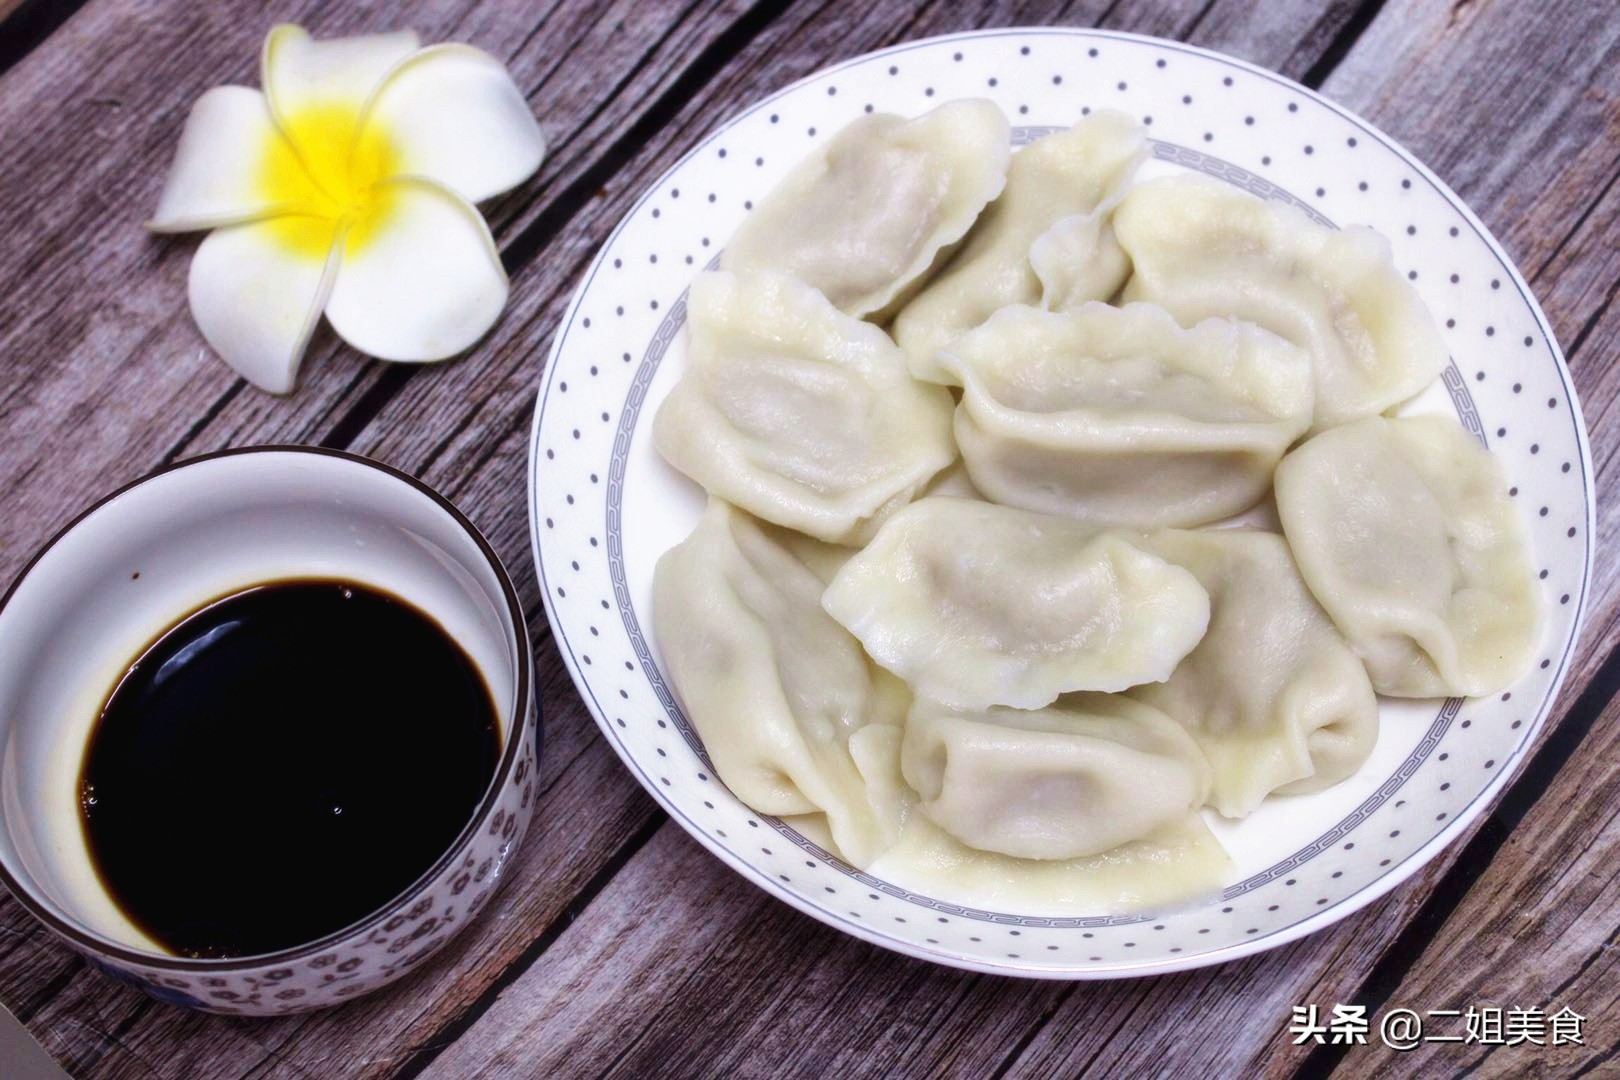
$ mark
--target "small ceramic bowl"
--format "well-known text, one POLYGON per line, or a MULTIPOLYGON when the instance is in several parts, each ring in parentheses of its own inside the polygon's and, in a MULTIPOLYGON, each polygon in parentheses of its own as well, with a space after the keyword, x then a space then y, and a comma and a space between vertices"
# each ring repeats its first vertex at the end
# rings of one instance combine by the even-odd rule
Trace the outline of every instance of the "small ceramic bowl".
POLYGON ((411 971, 467 923, 491 895, 525 830, 534 804, 540 740, 525 619, 510 580, 489 544, 453 505, 409 475, 353 455, 305 447, 264 447, 216 453, 161 470, 106 497, 64 528, 35 556, 0 602, 0 878, 21 903, 97 967, 168 1002, 221 1013, 267 1015, 318 1008, 377 988, 411 971), (480 667, 501 713, 503 751, 495 774, 473 817, 439 861, 381 911, 320 940, 271 954, 231 959, 190 959, 163 953, 124 917, 96 880, 78 815, 78 775, 86 742, 102 701, 124 669, 158 631, 203 603, 256 583, 292 577, 348 578, 403 597, 434 617, 480 667))

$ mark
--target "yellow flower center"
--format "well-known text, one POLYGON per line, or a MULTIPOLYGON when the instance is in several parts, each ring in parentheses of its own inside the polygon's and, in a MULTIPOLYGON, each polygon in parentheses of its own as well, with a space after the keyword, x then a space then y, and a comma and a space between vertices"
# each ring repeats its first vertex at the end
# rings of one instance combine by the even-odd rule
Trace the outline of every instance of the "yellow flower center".
POLYGON ((356 137, 360 108, 346 103, 321 103, 304 107, 282 118, 285 138, 273 137, 263 151, 258 170, 258 183, 265 198, 298 211, 273 220, 276 235, 291 251, 323 260, 329 252, 337 230, 344 227, 345 254, 354 253, 376 234, 395 199, 387 185, 378 185, 401 171, 400 153, 388 133, 372 123, 356 137))

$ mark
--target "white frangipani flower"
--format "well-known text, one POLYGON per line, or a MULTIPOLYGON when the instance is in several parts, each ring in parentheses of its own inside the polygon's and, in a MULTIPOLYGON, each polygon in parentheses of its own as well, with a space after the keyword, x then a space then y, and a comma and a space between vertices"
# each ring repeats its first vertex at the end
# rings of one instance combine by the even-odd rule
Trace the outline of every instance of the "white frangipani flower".
POLYGON ((291 391, 307 341, 323 311, 338 335, 364 353, 392 361, 423 362, 444 359, 472 346, 493 324, 506 304, 508 281, 487 226, 474 204, 515 186, 537 170, 546 148, 537 121, 501 63, 478 49, 454 43, 421 48, 415 33, 405 32, 316 41, 297 26, 281 25, 268 32, 261 56, 262 91, 238 86, 214 87, 196 101, 186 122, 169 177, 149 229, 160 232, 212 230, 195 253, 189 276, 190 309, 205 339, 235 370, 259 387, 278 394, 291 391))

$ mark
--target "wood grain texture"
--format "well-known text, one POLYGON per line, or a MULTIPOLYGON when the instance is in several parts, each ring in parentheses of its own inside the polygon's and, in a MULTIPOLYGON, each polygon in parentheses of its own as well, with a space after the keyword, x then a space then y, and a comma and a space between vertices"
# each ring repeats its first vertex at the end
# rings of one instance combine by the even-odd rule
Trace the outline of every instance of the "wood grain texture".
MULTIPOLYGON (((276 4, 268 15, 254 7, 92 1, 0 80, 0 132, 11 150, 0 174, 0 224, 14 240, 0 250, 1 457, 8 513, 0 518, 0 571, 9 577, 38 541, 94 494, 175 456, 270 440, 345 444, 423 476, 469 511, 513 571, 532 616, 549 742, 534 832, 489 912, 424 970, 391 989, 324 1014, 270 1021, 224 1021, 159 1006, 83 967, 8 901, 0 905, 0 996, 76 1075, 261 1076, 646 1073, 730 1069, 750 1075, 924 1071, 963 1075, 1292 1072, 1296 1067, 1407 1070, 1411 1062, 1367 1053, 1315 1058, 1283 1037, 1290 1004, 1382 994, 1444 1008, 1452 997, 1557 990, 1614 1036, 1615 844, 1612 714, 1576 706, 1617 644, 1620 598, 1613 566, 1602 560, 1579 662, 1536 760, 1552 763, 1545 790, 1509 797, 1489 822, 1395 894, 1334 928, 1275 952, 1207 972, 1103 986, 1028 983, 956 972, 893 955, 840 935, 746 885, 665 820, 597 736, 549 641, 529 561, 522 486, 532 394, 555 321, 589 258, 645 184, 734 109, 833 60, 911 37, 980 25, 1095 24, 1190 39, 1313 81, 1402 140, 1465 196, 1523 265, 1571 356, 1605 490, 1614 490, 1617 317, 1610 313, 1619 278, 1616 22, 1597 5, 1276 3, 899 4, 473 4, 276 4), (186 105, 209 84, 257 79, 252 64, 263 28, 286 16, 325 34, 400 24, 482 45, 508 63, 542 120, 553 150, 537 180, 486 208, 514 278, 511 308, 490 338, 462 362, 416 370, 366 362, 327 334, 316 337, 299 394, 283 401, 245 388, 203 350, 183 306, 188 244, 144 238, 131 226, 153 201, 186 105), (1390 963, 1392 945, 1404 938, 1416 955, 1390 963)), ((1534 1062, 1505 1052, 1482 1059, 1486 1071, 1576 1071, 1605 1051, 1534 1062)), ((1601 500, 1600 551, 1613 540, 1617 518, 1601 500)), ((1455 1067, 1466 1059, 1439 1052, 1425 1067, 1455 1067)))
MULTIPOLYGON (((1011 1017, 1051 1017, 1022 1032, 1028 1043, 976 1035, 967 1051, 909 1048, 912 1065, 970 1074, 1009 1065, 1017 1072, 1068 1074, 1094 1061, 1102 1072, 1149 1068, 1157 1061, 1220 1072, 1268 1063, 1268 1071, 1284 1075, 1302 1062, 1307 1051, 1280 1045, 1291 1003, 1354 1000, 1378 958, 1419 910, 1451 864, 1438 862, 1394 896, 1341 926, 1276 953, 1215 971, 1102 989, 1039 988, 987 980, 997 991, 986 999, 962 988, 984 980, 926 969, 931 988, 924 1000, 956 996, 939 1028, 998 1032, 1011 1017), (1144 1025, 1140 1017, 1177 1014, 1179 1024, 1144 1025), (1219 1031, 1219 1039, 1188 1039, 1192 1030, 1219 1031)), ((687 1060, 698 1047, 735 1041, 764 1048, 769 1024, 737 1032, 694 1023, 691 1011, 655 1001, 643 1008, 617 1000, 603 1010, 534 1024, 522 1018, 556 1006, 548 985, 555 969, 537 964, 465 1037, 447 1066, 450 1075, 477 1061, 479 1047, 491 1049, 500 1061, 583 1027, 597 1033, 606 1025, 639 1042, 626 1059, 628 1071, 666 1060, 687 1060)), ((1580 276, 1537 279, 1564 341, 1574 343, 1587 319, 1603 309, 1617 273, 1598 253, 1615 249, 1601 216, 1590 212, 1595 192, 1603 188, 1600 157, 1596 175, 1538 205, 1542 220, 1525 226, 1511 188, 1466 191, 1488 222, 1521 226, 1503 230, 1505 240, 1529 269, 1545 264, 1563 244, 1580 276)), ((1591 33, 1593 49, 1560 65, 1573 88, 1536 87, 1547 108, 1533 116, 1488 116, 1488 97, 1448 119, 1445 130, 1396 132, 1428 160, 1456 159, 1468 149, 1451 136, 1477 120, 1492 147, 1518 123, 1533 126, 1539 139, 1518 143, 1526 161, 1500 160, 1484 174, 1559 170, 1547 160, 1580 161, 1609 121, 1578 106, 1605 77, 1608 47, 1600 26, 1568 27, 1541 37, 1538 46, 1551 52, 1556 42, 1591 33)), ((760 931, 757 947, 735 946, 730 962, 705 964, 683 978, 683 996, 719 1003, 746 994, 758 971, 782 969, 780 935, 760 931)), ((832 965, 833 979, 848 995, 853 982, 862 1012, 893 1019, 883 1004, 922 967, 862 945, 836 943, 851 958, 832 965)), ((801 1057, 779 1061, 767 1049, 739 1064, 762 1072, 826 1061, 821 1054, 846 1052, 852 1036, 874 1073, 892 1064, 880 1047, 896 1036, 880 1023, 867 1042, 843 1029, 824 1034, 813 1024, 792 1034, 801 1057)), ((1374 121, 1393 127, 1433 87, 1444 87, 1449 68, 1426 70, 1418 60, 1394 69, 1380 46, 1351 59, 1379 72, 1377 81, 1350 70, 1380 92, 1386 84, 1409 87, 1411 96, 1389 117, 1377 115, 1377 93, 1367 94, 1374 121)), ((1594 607, 1594 625, 1560 711, 1561 716, 1613 646, 1614 587, 1605 576, 1594 607)), ((1601 405, 1613 398, 1613 388, 1602 385, 1604 342, 1587 340, 1575 352, 1584 400, 1601 405)), ((736 935, 751 937, 777 904, 746 893, 726 923, 736 935)), ((612 932, 597 932, 622 955, 627 934, 652 951, 657 931, 638 919, 631 901, 612 932)), ((837 934, 807 925, 790 954, 809 958, 833 947, 837 934)), ((598 901, 599 918, 612 918, 620 881, 598 901)), ((814 978, 794 967, 777 980, 792 986, 814 978)), ((1613 515, 1605 518, 1604 536, 1613 531, 1613 515)), ((1601 482, 1612 485, 1613 472, 1606 468, 1601 482)), ((692 862, 711 861, 694 849, 692 862)), ((640 870, 636 860, 621 881, 640 870)), ((1465 37, 1451 52, 1471 47, 1465 37)), ((1458 33, 1448 23, 1441 36, 1458 33)))
MULTIPOLYGON (((66 123, 29 136, 13 159, 16 169, 44 173, 38 190, 57 190, 50 206, 65 223, 39 246, 77 252, 73 260, 53 260, 11 247, 0 258, 6 281, 15 282, 0 329, 9 357, 40 357, 0 394, 0 458, 28 463, 8 476, 13 509, 0 529, 0 557, 12 573, 38 541, 96 492, 164 461, 216 402, 235 400, 235 379, 202 349, 185 311, 183 275, 189 244, 146 238, 133 226, 155 196, 186 101, 211 82, 254 78, 250 58, 270 17, 196 22, 182 29, 200 78, 168 107, 133 95, 172 92, 140 73, 153 60, 120 56, 120 48, 145 30, 123 4, 89 7, 0 85, 0 124, 15 132, 56 93, 69 105, 110 93, 129 103, 109 137, 138 151, 122 163, 144 188, 127 199, 106 199, 106 176, 87 159, 75 170, 55 162, 49 143, 79 138, 66 123), (77 294, 76 319, 106 318, 91 341, 68 316, 30 318, 35 312, 77 294), (140 268, 156 259, 170 271, 153 275, 140 268), (107 312, 108 295, 118 296, 119 309, 107 312), (163 129, 146 140, 141 124, 163 129), (95 249, 75 241, 81 229, 95 249)), ((626 4, 615 7, 574 5, 546 14, 504 7, 472 19, 465 10, 426 9, 394 15, 437 37, 428 17, 440 20, 439 34, 464 36, 501 52, 502 40, 529 51, 504 55, 518 79, 532 81, 553 151, 539 179, 495 207, 515 208, 526 194, 541 203, 597 160, 602 150, 710 43, 730 32, 747 9, 715 4, 626 4), (536 31, 535 23, 574 47, 560 54, 555 40, 536 31)), ((110 1071, 142 1074, 148 1045, 172 1075, 198 1075, 205 1059, 230 1062, 237 1073, 271 1059, 296 1022, 260 1030, 216 1024, 199 1029, 192 1044, 171 1036, 173 1026, 198 1019, 163 1009, 137 1032, 128 1030, 148 1009, 135 993, 116 991, 69 953, 51 946, 14 903, 0 906, 0 981, 26 988, 22 1009, 50 1048, 77 1072, 103 1061, 110 1071), (73 1005, 83 996, 98 1002, 94 1023, 73 1005), (58 990, 67 1010, 40 1010, 58 990)), ((549 726, 545 793, 537 810, 539 840, 524 851, 545 861, 527 874, 554 887, 501 893, 539 927, 562 913, 603 861, 651 813, 650 802, 607 772, 617 766, 584 724, 549 726), (591 762, 555 773, 553 763, 570 764, 584 738, 595 753, 591 762), (616 808, 599 806, 591 792, 618 782, 616 808), (560 777, 562 806, 548 807, 560 777)), ((284 401, 247 391, 263 412, 257 429, 241 431, 238 444, 274 440, 319 441, 340 416, 342 395, 308 393, 284 401)), ((547 715, 578 710, 577 700, 554 654, 539 664, 547 715)), ((467 509, 487 529, 482 511, 497 508, 502 517, 520 504, 509 489, 499 498, 467 509)), ((492 947, 487 969, 471 975, 470 986, 490 982, 510 954, 492 947)), ((379 24, 375 14, 354 10, 351 22, 325 25, 324 34, 379 24)), ((429 982, 418 988, 422 998, 453 1006, 456 996, 429 982)), ((18 235, 27 235, 24 204, 1 208, 18 235)), ((502 550, 508 565, 527 569, 527 543, 502 550)), ((510 913, 498 910, 483 925, 495 939, 510 913)), ((345 388, 355 373, 331 371, 330 385, 345 388)), ((416 1010, 398 1010, 396 1028, 412 1024, 416 1010)), ((530 939, 500 937, 513 953, 530 939)), ((275 14, 320 23, 295 9, 275 14)), ((547 641, 542 619, 535 638, 547 641)))
MULTIPOLYGON (((189 103, 212 83, 254 81, 259 37, 277 19, 299 19, 324 35, 399 23, 415 25, 429 41, 450 35, 487 47, 508 63, 538 112, 553 148, 538 178, 487 207, 498 241, 505 241, 520 215, 537 216, 594 164, 704 47, 734 27, 746 7, 726 2, 646 3, 480 6, 450 1, 417 6, 282 5, 272 13, 245 18, 221 5, 177 5, 164 17, 151 5, 91 4, 0 81, 0 129, 11 133, 3 190, 48 192, 50 197, 0 203, 0 223, 15 240, 0 251, 0 277, 10 283, 0 341, 20 376, 0 387, 0 457, 28 463, 6 478, 4 491, 13 510, 0 525, 0 569, 10 575, 39 540, 95 492, 188 450, 201 427, 228 433, 240 442, 287 438, 320 442, 375 379, 406 370, 363 360, 323 329, 310 351, 302 391, 286 400, 245 389, 205 348, 186 311, 184 277, 194 241, 148 237, 136 227, 154 203, 189 103)), ((468 379, 467 366, 449 365, 428 376, 468 379)))
POLYGON ((0 74, 5 71, 31 52, 73 14, 80 5, 81 0, 0 0, 0 74))

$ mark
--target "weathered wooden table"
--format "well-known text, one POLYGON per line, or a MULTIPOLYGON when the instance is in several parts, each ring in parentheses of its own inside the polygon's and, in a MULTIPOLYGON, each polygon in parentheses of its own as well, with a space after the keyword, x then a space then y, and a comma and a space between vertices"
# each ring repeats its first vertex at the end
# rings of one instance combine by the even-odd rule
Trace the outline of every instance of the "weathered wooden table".
POLYGON ((409 3, 0 0, 0 547, 3 580, 81 504, 157 465, 224 446, 303 441, 362 452, 417 474, 455 499, 493 540, 528 602, 548 729, 543 798, 514 872, 482 918, 414 978, 333 1011, 262 1022, 205 1017, 159 1004, 96 973, 7 899, 0 903, 0 998, 74 1075, 263 1076, 534 1074, 1143 1074, 1218 1075, 1482 1071, 1495 1074, 1620 1075, 1620 599, 1614 543, 1620 306, 1620 11, 1612 0, 1269 0, 1072 0, 1062 3, 841 2, 437 0, 409 3), (1260 957, 1189 974, 1108 984, 1049 984, 967 974, 900 957, 841 935, 747 885, 664 818, 599 738, 553 650, 532 572, 524 506, 525 455, 534 391, 556 320, 592 253, 643 186, 732 110, 831 61, 907 39, 977 26, 1090 24, 1181 39, 1244 57, 1314 86, 1390 131, 1461 193, 1509 248, 1547 310, 1575 373, 1599 469, 1600 552, 1588 625, 1555 718, 1496 808, 1462 841, 1387 898, 1329 930, 1260 957), (428 40, 469 40, 506 61, 539 117, 553 148, 538 177, 487 209, 513 281, 511 306, 491 338, 458 363, 420 368, 370 363, 319 331, 295 396, 279 400, 248 387, 208 353, 187 313, 185 279, 192 244, 142 234, 190 102, 215 83, 256 83, 259 39, 278 20, 300 21, 322 37, 409 24, 428 40), (1584 1047, 1428 1045, 1404 1056, 1380 1046, 1292 1046, 1291 1005, 1436 1008, 1570 1006, 1587 1017, 1584 1047))

